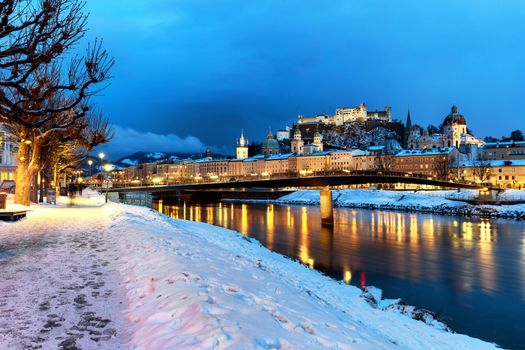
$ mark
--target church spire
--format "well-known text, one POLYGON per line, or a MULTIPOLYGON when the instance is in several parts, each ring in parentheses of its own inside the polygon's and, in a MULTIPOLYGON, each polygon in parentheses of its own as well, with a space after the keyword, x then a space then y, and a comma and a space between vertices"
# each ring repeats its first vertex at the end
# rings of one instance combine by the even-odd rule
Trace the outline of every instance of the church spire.
POLYGON ((406 128, 411 128, 412 126, 411 116, 410 113, 410 109, 408 109, 408 111, 406 123, 406 128))
POLYGON ((243 129, 241 129, 241 134, 240 138, 238 142, 238 146, 242 147, 246 146, 247 142, 247 141, 244 136, 243 129))

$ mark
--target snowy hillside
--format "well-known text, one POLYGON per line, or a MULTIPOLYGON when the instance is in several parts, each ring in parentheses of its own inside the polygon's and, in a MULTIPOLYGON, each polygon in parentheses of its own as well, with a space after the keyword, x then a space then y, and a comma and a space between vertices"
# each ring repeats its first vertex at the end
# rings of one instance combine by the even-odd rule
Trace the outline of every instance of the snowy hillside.
POLYGON ((336 147, 361 148, 365 148, 372 145, 386 145, 388 140, 396 140, 397 136, 396 132, 383 127, 376 127, 368 131, 363 123, 355 122, 354 123, 346 124, 340 127, 329 128, 323 131, 323 142, 336 147))

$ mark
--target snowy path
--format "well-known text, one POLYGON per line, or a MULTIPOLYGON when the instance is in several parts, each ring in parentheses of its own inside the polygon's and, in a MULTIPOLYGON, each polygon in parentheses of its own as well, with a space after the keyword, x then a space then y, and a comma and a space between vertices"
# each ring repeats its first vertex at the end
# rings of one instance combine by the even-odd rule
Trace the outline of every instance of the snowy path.
POLYGON ((0 348, 103 349, 135 348, 142 349, 223 349, 227 348, 294 349, 329 348, 334 349, 493 349, 493 345, 465 336, 445 332, 395 312, 374 309, 362 298, 360 289, 339 283, 263 247, 238 233, 200 223, 171 220, 149 209, 113 204, 100 207, 66 208, 39 208, 24 221, 14 224, 0 223, 0 348))
POLYGON ((114 257, 112 250, 115 245, 105 233, 107 225, 100 209, 49 209, 38 209, 29 219, 16 224, 0 223, 0 316, 0 349, 18 349, 61 348, 68 349, 83 348, 120 349, 125 341, 123 322, 119 306, 121 298, 118 294, 118 278, 108 266, 114 257))

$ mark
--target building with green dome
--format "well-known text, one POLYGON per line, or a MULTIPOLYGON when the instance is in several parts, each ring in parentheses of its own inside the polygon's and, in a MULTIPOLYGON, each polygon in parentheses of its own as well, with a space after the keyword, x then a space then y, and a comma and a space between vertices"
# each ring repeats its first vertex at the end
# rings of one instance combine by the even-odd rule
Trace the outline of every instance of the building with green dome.
POLYGON ((274 155, 280 154, 280 147, 278 142, 274 137, 271 131, 269 131, 265 140, 263 141, 261 149, 262 153, 265 157, 268 157, 274 155))

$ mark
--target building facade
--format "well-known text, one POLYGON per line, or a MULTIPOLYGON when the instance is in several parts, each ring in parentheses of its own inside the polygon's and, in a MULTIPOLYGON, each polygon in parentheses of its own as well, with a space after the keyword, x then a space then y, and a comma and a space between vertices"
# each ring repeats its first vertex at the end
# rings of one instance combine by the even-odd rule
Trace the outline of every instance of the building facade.
POLYGON ((461 180, 488 183, 505 188, 521 189, 525 189, 525 159, 516 159, 514 160, 497 160, 466 162, 461 164, 459 168, 459 176, 461 180))
POLYGON ((8 180, 14 180, 16 171, 17 159, 17 144, 12 136, 2 124, 0 124, 0 182, 8 180))
POLYGON ((508 142, 493 142, 487 143, 481 147, 481 158, 488 160, 512 160, 525 159, 525 141, 510 141, 508 142))
POLYGON ((395 155, 393 159, 392 170, 396 172, 411 174, 423 175, 440 179, 444 179, 448 178, 452 164, 459 158, 459 151, 453 147, 447 147, 445 148, 439 148, 416 150, 404 150, 395 155))

